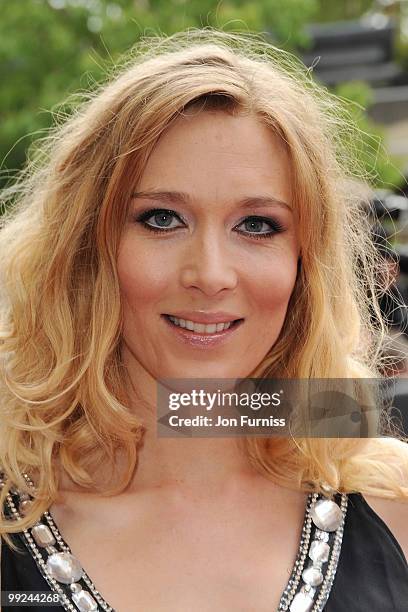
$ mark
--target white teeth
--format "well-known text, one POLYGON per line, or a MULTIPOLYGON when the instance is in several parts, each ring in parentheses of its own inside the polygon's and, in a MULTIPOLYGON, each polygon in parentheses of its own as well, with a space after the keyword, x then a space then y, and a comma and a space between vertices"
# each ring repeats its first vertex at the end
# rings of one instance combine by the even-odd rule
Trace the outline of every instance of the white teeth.
POLYGON ((213 324, 208 324, 196 323, 192 321, 179 318, 171 316, 169 316, 170 320, 176 325, 186 329, 200 333, 210 334, 225 330, 230 327, 232 322, 213 324))

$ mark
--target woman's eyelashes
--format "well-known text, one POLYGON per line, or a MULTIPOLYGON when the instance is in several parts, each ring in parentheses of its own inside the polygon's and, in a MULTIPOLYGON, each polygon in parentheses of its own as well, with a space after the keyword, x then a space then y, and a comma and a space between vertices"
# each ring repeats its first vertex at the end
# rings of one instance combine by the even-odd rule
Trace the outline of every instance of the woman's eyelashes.
POLYGON ((164 209, 150 209, 135 217, 135 221, 139 223, 144 227, 149 230, 161 233, 171 231, 180 227, 185 227, 185 223, 175 211, 164 209), (171 220, 176 218, 183 223, 181 225, 171 226, 170 224, 171 220), (146 221, 152 217, 157 225, 153 225, 146 221))
MULTIPOLYGON (((145 228, 155 233, 169 233, 181 227, 185 227, 185 223, 175 211, 167 209, 150 209, 134 217, 135 222, 139 223, 145 228), (182 225, 171 225, 171 222, 177 219, 181 221, 182 225), (153 218, 153 224, 147 221, 153 218)), ((246 225, 246 230, 236 229, 237 233, 257 239, 271 238, 276 234, 282 232, 285 228, 278 219, 256 215, 250 215, 243 220, 235 227, 237 228, 242 225, 246 225)))

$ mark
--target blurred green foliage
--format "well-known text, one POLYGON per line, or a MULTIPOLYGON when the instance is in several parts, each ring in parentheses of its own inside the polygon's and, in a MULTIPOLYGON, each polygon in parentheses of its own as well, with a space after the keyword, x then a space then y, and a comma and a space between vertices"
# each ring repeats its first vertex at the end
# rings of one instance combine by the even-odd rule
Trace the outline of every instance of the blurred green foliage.
MULTIPOLYGON (((308 40, 303 28, 307 22, 356 17, 369 7, 369 0, 344 0, 329 3, 325 0, 258 0, 252 3, 244 0, 0 0, 0 74, 2 85, 0 92, 0 150, 1 184, 12 179, 14 169, 18 170, 24 163, 29 146, 53 123, 53 109, 72 93, 89 88, 101 78, 109 67, 142 36, 163 32, 168 34, 191 27, 211 26, 228 30, 247 30, 267 33, 269 39, 288 50, 307 45, 308 40)), ((362 116, 359 121, 365 123, 362 116)))
POLYGON ((368 116, 367 112, 374 100, 373 91, 367 83, 360 81, 352 81, 336 86, 334 93, 341 98, 347 104, 348 110, 360 131, 360 140, 353 143, 358 158, 367 172, 373 185, 380 187, 393 188, 400 185, 405 181, 400 169, 404 161, 390 156, 384 146, 384 131, 380 125, 374 123, 368 116))
POLYGON ((0 0, 0 77, 3 85, 0 90, 0 110, 2 118, 0 125, 0 164, 4 181, 10 170, 19 168, 23 165, 28 147, 52 122, 52 108, 70 94, 80 89, 87 89, 104 74, 105 67, 133 45, 141 35, 162 32, 168 34, 193 26, 209 25, 226 29, 241 29, 260 30, 273 28, 275 39, 293 46, 303 41, 302 25, 312 17, 316 8, 316 0, 259 0, 255 3, 238 0, 219 2, 209 0, 103 0, 0 0))

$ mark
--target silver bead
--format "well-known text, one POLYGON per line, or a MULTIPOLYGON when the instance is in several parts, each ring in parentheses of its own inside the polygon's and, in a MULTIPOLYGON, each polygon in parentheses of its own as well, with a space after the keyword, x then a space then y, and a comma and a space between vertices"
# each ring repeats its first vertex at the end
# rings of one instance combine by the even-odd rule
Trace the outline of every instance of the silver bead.
POLYGON ((321 483, 321 488, 324 492, 324 493, 327 497, 331 497, 335 492, 335 489, 334 489, 329 485, 326 483, 321 483))
POLYGON ((320 529, 326 531, 335 531, 340 525, 342 521, 342 512, 338 504, 333 501, 325 499, 320 499, 310 508, 310 514, 314 524, 320 529))
POLYGON ((43 524, 32 527, 31 534, 38 546, 44 548, 48 546, 55 545, 56 541, 49 527, 43 524))
POLYGON ((67 584, 80 580, 83 574, 83 570, 78 560, 71 554, 66 552, 56 553, 49 556, 46 563, 48 569, 53 578, 62 583, 67 584))
POLYGON ((330 548, 328 544, 322 541, 317 540, 313 540, 311 544, 309 552, 309 556, 313 561, 322 563, 328 561, 330 550, 330 548))
POLYGON ((306 584, 301 587, 300 592, 306 594, 311 598, 313 598, 314 597, 316 593, 316 589, 311 586, 312 585, 306 584))
POLYGON ((316 568, 312 566, 307 567, 302 573, 302 578, 306 583, 311 585, 311 586, 315 587, 323 582, 323 575, 320 569, 316 568))
POLYGON ((27 499, 20 501, 18 509, 20 514, 23 516, 25 516, 28 512, 29 511, 31 506, 32 506, 32 501, 28 499, 27 499))
POLYGON ((72 599, 80 611, 81 612, 88 612, 93 611, 98 609, 97 603, 94 599, 90 594, 90 593, 84 590, 82 590, 72 595, 72 599))
POLYGON ((312 609, 313 603, 313 599, 304 593, 300 592, 295 595, 289 608, 290 612, 308 612, 312 609))
POLYGON ((328 542, 329 540, 329 536, 328 532, 324 531, 319 530, 321 529, 316 529, 315 532, 314 536, 315 538, 324 542, 328 542))

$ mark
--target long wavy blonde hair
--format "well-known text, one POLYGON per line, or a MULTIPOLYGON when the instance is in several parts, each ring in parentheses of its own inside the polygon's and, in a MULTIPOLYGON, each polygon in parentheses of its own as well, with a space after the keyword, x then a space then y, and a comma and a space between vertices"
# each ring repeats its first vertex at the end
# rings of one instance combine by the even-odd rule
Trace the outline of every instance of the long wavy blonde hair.
MULTIPOLYGON (((30 526, 57 496, 61 467, 80 486, 111 496, 125 489, 137 466, 138 444, 144 433, 140 422, 131 411, 123 382, 126 372, 120 357, 122 313, 116 263, 118 244, 133 191, 149 155, 164 130, 191 104, 226 112, 251 112, 285 141, 292 165, 295 203, 300 231, 302 262, 281 335, 252 376, 295 378, 378 377, 383 329, 380 318, 373 326, 372 308, 378 315, 376 270, 381 263, 369 238, 369 225, 353 180, 360 175, 353 150, 357 134, 339 100, 314 83, 308 71, 292 56, 263 41, 260 36, 229 34, 205 29, 142 39, 124 65, 72 112, 72 116, 54 128, 15 185, 4 192, 4 199, 12 200, 0 231, 1 289, 0 462, 7 477, 0 498, 2 504, 11 484, 29 492, 23 474, 28 473, 36 484, 35 500, 22 522, 0 520, 0 533, 10 533, 30 526), (127 468, 120 477, 102 484, 96 480, 97 466, 106 460, 113 463, 118 449, 125 453, 127 468)), ((354 491, 408 499, 408 489, 403 470, 408 463, 407 440, 386 439, 381 456, 374 446, 355 439, 283 439, 249 438, 244 445, 250 462, 261 472, 286 486, 318 491, 323 481, 339 491, 354 491)))

